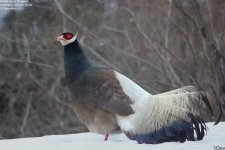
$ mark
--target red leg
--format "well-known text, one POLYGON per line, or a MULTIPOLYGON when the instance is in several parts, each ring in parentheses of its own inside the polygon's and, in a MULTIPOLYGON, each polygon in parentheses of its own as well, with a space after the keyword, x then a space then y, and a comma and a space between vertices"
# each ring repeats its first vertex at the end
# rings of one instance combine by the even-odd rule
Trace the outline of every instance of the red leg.
POLYGON ((109 133, 106 133, 105 136, 104 141, 107 141, 109 136, 109 133))

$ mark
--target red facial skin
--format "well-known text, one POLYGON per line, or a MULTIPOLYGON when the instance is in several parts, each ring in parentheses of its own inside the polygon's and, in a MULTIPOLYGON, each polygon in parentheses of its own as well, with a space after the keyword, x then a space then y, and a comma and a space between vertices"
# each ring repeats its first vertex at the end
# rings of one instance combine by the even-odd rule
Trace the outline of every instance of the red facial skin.
POLYGON ((68 40, 74 37, 73 36, 73 35, 69 33, 65 33, 63 36, 64 39, 68 40))

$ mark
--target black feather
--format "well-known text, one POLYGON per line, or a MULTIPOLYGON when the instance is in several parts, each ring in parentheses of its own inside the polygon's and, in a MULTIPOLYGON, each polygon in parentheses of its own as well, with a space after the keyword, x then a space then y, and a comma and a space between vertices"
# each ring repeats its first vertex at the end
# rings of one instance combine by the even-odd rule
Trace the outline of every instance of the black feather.
POLYGON ((64 61, 65 73, 66 77, 70 82, 75 79, 76 79, 83 73, 89 69, 93 67, 92 63, 88 60, 83 51, 78 41, 79 40, 75 40, 75 41, 69 44, 64 47, 64 61))
POLYGON ((200 92, 201 96, 201 98, 209 109, 212 115, 214 115, 212 108, 209 102, 208 98, 205 93, 206 92, 200 92))

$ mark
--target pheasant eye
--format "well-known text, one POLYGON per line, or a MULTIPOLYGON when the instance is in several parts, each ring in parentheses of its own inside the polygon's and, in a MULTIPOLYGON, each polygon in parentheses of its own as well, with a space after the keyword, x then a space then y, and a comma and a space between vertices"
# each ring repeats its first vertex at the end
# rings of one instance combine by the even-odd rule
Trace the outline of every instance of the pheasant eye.
POLYGON ((68 33, 67 33, 63 35, 63 38, 67 40, 71 39, 72 37, 73 39, 73 35, 68 33))

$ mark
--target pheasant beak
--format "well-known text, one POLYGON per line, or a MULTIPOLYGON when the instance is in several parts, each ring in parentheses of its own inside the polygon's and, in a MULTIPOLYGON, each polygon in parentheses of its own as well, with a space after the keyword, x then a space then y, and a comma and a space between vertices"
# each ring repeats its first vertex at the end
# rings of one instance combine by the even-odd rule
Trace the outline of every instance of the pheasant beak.
POLYGON ((57 41, 66 40, 62 37, 64 36, 59 36, 56 38, 57 41))

